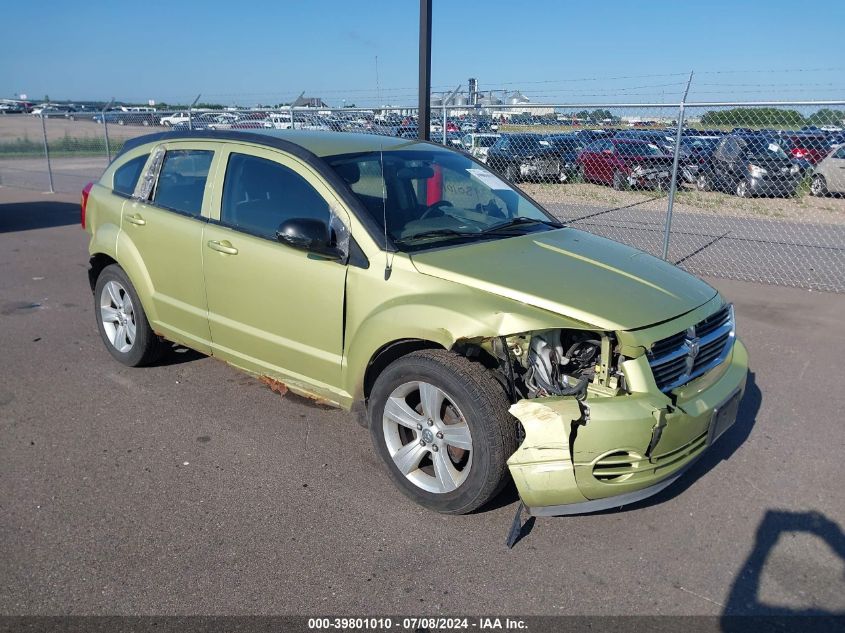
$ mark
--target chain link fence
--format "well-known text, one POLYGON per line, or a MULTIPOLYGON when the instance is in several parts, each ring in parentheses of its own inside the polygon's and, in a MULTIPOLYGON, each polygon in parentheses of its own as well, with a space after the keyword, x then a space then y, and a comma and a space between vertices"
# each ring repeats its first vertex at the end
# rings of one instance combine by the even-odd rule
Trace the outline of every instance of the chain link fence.
MULTIPOLYGON (((433 105, 430 139, 471 155, 515 183, 569 225, 627 243, 681 266, 694 273, 845 293, 845 101, 809 102, 786 103, 570 104, 433 105)), ((79 192, 87 182, 97 178, 127 139, 167 129, 240 130, 298 129, 364 133, 418 138, 418 124, 416 108, 284 108, 159 111, 149 108, 60 113, 46 116, 18 114, 0 116, 0 185, 61 192, 79 192)))

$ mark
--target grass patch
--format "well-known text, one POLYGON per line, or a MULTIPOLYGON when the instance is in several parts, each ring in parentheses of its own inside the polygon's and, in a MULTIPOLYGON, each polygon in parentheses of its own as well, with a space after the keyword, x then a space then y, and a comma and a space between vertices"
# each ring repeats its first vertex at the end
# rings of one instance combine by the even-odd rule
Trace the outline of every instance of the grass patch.
MULTIPOLYGON (((104 138, 96 137, 73 137, 66 132, 65 136, 48 141, 49 148, 51 156, 87 156, 106 155, 104 138)), ((13 140, 0 142, 0 157, 36 157, 44 155, 44 145, 42 139, 35 140, 30 138, 26 134, 13 140)), ((110 140, 110 148, 113 155, 120 151, 125 141, 124 139, 110 140)))

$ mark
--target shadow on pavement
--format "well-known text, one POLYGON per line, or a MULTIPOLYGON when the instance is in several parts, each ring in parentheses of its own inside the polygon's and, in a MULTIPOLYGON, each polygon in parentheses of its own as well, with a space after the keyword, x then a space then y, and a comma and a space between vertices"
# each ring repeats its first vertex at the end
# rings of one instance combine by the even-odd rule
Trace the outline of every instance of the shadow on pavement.
MULTIPOLYGON (((845 535, 837 523, 818 512, 794 512, 783 510, 768 510, 756 531, 754 547, 736 575, 722 615, 721 630, 726 631, 823 631, 845 630, 845 611, 829 611, 819 607, 797 608, 770 605, 761 602, 760 593, 763 571, 772 552, 780 539, 794 538, 797 533, 807 533, 821 539, 845 564, 845 535)), ((845 578, 841 578, 839 586, 830 593, 841 595, 845 592, 845 578)), ((795 583, 806 582, 795 572, 795 583)))
POLYGON ((0 204, 0 233, 4 233, 71 225, 80 224, 80 204, 56 201, 38 201, 36 202, 17 202, 0 204))

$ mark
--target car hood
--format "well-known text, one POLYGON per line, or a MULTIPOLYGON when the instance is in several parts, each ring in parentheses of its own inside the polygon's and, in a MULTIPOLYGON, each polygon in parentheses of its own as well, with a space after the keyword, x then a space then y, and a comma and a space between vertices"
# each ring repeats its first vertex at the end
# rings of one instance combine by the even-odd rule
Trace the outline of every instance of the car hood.
POLYGON ((717 291, 701 280, 662 260, 622 244, 570 228, 555 230, 411 254, 411 258, 418 272, 473 287, 572 318, 605 330, 630 330, 662 322, 690 311, 712 299, 717 291))

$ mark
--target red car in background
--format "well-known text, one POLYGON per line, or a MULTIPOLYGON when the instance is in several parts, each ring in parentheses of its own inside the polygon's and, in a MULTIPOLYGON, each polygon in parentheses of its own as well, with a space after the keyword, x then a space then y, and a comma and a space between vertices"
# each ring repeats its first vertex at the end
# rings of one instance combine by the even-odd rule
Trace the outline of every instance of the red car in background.
POLYGON ((805 160, 813 166, 824 159, 829 150, 829 147, 826 142, 826 137, 822 135, 802 134, 797 134, 785 137, 790 145, 790 152, 792 157, 799 160, 805 160))
POLYGON ((668 189, 671 178, 672 156, 666 154, 655 144, 640 140, 615 138, 597 140, 590 144, 579 153, 576 160, 577 164, 576 168, 582 180, 607 184, 618 190, 630 188, 649 188, 668 189))

